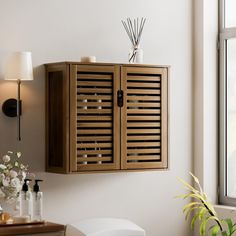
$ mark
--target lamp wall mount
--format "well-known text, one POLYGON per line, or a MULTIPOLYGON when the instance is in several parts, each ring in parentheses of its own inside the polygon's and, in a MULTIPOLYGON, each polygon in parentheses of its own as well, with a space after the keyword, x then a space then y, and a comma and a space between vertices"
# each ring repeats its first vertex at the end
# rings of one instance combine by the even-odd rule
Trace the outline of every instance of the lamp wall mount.
MULTIPOLYGON (((2 110, 5 115, 9 117, 17 117, 17 103, 18 103, 17 99, 11 98, 9 99, 8 99, 4 102, 2 106, 2 110)), ((19 104, 19 115, 23 114, 22 113, 22 102, 20 99, 19 104)))

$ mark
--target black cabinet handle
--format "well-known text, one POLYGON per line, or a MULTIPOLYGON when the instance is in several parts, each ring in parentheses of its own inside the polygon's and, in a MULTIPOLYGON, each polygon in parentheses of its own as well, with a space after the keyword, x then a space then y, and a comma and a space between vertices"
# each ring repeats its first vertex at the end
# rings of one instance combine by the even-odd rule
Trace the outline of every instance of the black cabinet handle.
POLYGON ((123 91, 122 90, 118 90, 117 93, 117 102, 119 107, 123 107, 123 91))

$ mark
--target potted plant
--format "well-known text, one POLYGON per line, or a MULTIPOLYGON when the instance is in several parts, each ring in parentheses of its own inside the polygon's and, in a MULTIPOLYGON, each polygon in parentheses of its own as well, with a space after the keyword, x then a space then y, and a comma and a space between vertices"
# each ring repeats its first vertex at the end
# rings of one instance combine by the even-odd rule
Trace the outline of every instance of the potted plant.
POLYGON ((186 194, 182 194, 177 197, 184 199, 190 199, 190 202, 184 206, 183 211, 185 215, 185 219, 191 216, 192 217, 191 222, 191 228, 194 229, 195 223, 198 219, 199 223, 199 232, 201 236, 212 235, 210 236, 215 236, 219 235, 224 236, 229 236, 236 235, 236 223, 233 223, 230 218, 226 219, 220 219, 217 214, 212 204, 203 190, 201 186, 197 177, 190 173, 194 182, 194 186, 188 183, 181 179, 180 180, 184 186, 184 187, 190 192, 186 194))

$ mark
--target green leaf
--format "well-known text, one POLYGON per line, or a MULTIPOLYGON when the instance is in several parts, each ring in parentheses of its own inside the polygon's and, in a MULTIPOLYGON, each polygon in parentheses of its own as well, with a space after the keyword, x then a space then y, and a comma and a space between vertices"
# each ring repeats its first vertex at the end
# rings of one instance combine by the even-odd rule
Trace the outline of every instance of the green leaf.
POLYGON ((199 193, 199 191, 193 187, 188 183, 183 180, 184 179, 179 178, 179 180, 186 188, 194 193, 199 193))
POLYGON ((223 230, 222 235, 223 236, 228 236, 225 230, 224 232, 223 230))
POLYGON ((203 193, 203 191, 198 178, 190 172, 189 172, 192 177, 197 185, 199 189, 201 194, 203 193))
POLYGON ((206 212, 207 212, 207 209, 206 208, 202 208, 199 213, 199 219, 202 220, 203 220, 204 217, 206 212))
POLYGON ((212 233, 211 231, 212 235, 213 236, 217 236, 217 235, 220 230, 220 229, 219 225, 215 225, 212 229, 212 233))
POLYGON ((205 236, 206 234, 206 228, 207 220, 206 219, 202 219, 202 221, 200 225, 200 234, 201 236, 205 236))
POLYGON ((195 229, 194 228, 195 223, 198 218, 198 214, 197 214, 192 218, 191 225, 191 229, 195 229))
POLYGON ((223 220, 227 223, 229 231, 229 234, 232 234, 233 229, 233 225, 232 220, 228 218, 228 219, 223 220))
POLYGON ((199 194, 191 193, 189 194, 185 194, 187 195, 183 198, 185 199, 189 197, 194 198, 200 201, 205 202, 205 199, 199 194))
POLYGON ((183 211, 184 212, 189 208, 193 206, 201 206, 201 203, 197 202, 192 202, 188 203, 188 204, 184 206, 183 211))
POLYGON ((186 210, 185 215, 185 217, 186 221, 189 215, 193 210, 200 209, 206 209, 204 207, 200 206, 193 206, 195 207, 191 207, 186 210))
POLYGON ((236 229, 234 229, 231 234, 230 236, 234 234, 236 231, 236 229))

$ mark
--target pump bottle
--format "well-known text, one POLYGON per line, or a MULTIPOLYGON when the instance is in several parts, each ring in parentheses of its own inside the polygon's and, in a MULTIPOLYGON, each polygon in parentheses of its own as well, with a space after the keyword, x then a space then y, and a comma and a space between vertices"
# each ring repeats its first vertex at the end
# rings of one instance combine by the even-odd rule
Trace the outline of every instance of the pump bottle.
POLYGON ((43 181, 44 180, 36 179, 35 180, 35 184, 33 188, 33 220, 36 221, 41 221, 42 219, 42 215, 43 199, 43 194, 40 190, 39 184, 38 183, 43 181))
POLYGON ((20 216, 22 216, 29 217, 29 221, 31 220, 32 216, 32 194, 29 188, 29 182, 32 180, 28 179, 24 179, 24 183, 22 187, 22 191, 20 193, 20 216))

